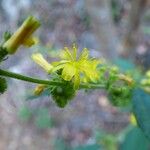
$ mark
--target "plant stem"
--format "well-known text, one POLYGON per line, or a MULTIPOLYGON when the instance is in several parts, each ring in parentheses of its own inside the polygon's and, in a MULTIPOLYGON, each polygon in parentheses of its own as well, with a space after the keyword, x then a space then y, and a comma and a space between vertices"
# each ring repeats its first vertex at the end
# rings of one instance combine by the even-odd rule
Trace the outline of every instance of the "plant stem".
POLYGON ((0 75, 3 76, 12 78, 25 81, 39 84, 54 85, 60 85, 63 83, 52 81, 47 80, 43 80, 39 79, 30 77, 15 73, 0 69, 0 75))
MULTIPOLYGON (((40 84, 51 85, 59 86, 61 85, 65 85, 61 82, 55 81, 46 80, 43 80, 39 79, 26 76, 16 73, 15 73, 8 71, 0 69, 0 76, 3 76, 12 78, 28 82, 40 84)), ((91 89, 100 89, 105 88, 105 85, 101 84, 87 84, 81 83, 80 86, 80 88, 91 89)))
POLYGON ((90 83, 86 84, 85 83, 81 83, 80 86, 81 90, 82 88, 87 89, 105 89, 106 86, 103 84, 94 84, 90 83))

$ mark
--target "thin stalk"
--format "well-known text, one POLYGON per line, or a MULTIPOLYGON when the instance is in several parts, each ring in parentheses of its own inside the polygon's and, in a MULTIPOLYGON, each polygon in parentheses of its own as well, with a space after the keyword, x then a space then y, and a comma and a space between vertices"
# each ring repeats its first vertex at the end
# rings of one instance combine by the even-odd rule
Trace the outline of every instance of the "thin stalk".
MULTIPOLYGON (((41 84, 50 85, 54 85, 56 86, 65 85, 61 82, 47 80, 44 80, 36 78, 34 78, 26 76, 16 73, 15 73, 8 71, 0 69, 0 76, 8 77, 24 81, 34 83, 41 84)), ((87 84, 81 83, 80 86, 80 88, 91 89, 100 89, 105 88, 105 85, 101 84, 87 84)))
POLYGON ((89 84, 81 83, 80 86, 80 88, 89 89, 104 89, 106 86, 103 84, 95 84, 89 83, 91 84, 87 83, 89 84))
POLYGON ((4 70, 0 69, 0 75, 3 76, 12 78, 24 81, 34 83, 40 84, 53 85, 61 85, 62 83, 54 81, 44 80, 39 79, 26 76, 19 74, 4 70))

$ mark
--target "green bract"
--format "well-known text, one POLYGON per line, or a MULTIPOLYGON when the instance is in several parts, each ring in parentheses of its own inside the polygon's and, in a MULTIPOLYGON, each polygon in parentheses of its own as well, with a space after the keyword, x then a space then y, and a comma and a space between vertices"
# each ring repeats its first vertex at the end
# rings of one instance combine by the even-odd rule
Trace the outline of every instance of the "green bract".
POLYGON ((109 96, 111 103, 115 106, 126 106, 131 102, 132 94, 132 88, 131 88, 127 85, 123 83, 124 84, 120 83, 113 83, 109 88, 108 90, 109 96))
POLYGON ((121 107, 126 106, 131 102, 132 96, 132 90, 134 86, 134 82, 132 78, 126 75, 122 74, 120 74, 117 70, 117 72, 113 70, 115 69, 110 69, 107 81, 107 87, 109 98, 111 102, 114 106, 118 106, 121 107))
POLYGON ((6 50, 7 49, 5 49, 0 46, 0 63, 4 60, 8 53, 6 50))
POLYGON ((51 88, 51 94, 53 99, 57 105, 58 106, 62 108, 66 106, 67 105, 69 101, 71 101, 73 97, 74 97, 76 92, 73 88, 73 87, 70 83, 70 82, 67 83, 66 81, 66 85, 62 86, 58 86, 60 87, 56 86, 51 88))

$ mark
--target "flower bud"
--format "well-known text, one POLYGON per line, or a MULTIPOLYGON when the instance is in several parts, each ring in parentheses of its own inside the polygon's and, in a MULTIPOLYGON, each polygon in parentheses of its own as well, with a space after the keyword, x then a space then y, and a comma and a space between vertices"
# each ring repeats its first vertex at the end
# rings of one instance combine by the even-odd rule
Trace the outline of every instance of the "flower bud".
POLYGON ((50 73, 50 72, 53 68, 53 66, 45 60, 43 56, 39 53, 35 53, 37 54, 33 54, 32 57, 32 58, 34 61, 35 62, 43 68, 46 72, 50 73))
POLYGON ((112 70, 115 74, 116 73, 120 70, 119 69, 117 66, 113 66, 111 69, 111 72, 112 70))
POLYGON ((21 45, 30 46, 32 46, 34 43, 33 39, 31 38, 33 33, 40 25, 39 21, 35 18, 31 16, 29 16, 23 23, 19 29, 4 43, 3 47, 7 50, 9 54, 14 54, 21 45))
POLYGON ((123 74, 119 74, 119 76, 118 76, 120 80, 126 81, 125 82, 129 85, 133 85, 134 82, 132 78, 123 74))
POLYGON ((40 95, 44 90, 46 86, 44 85, 39 85, 35 88, 34 93, 36 95, 40 95))

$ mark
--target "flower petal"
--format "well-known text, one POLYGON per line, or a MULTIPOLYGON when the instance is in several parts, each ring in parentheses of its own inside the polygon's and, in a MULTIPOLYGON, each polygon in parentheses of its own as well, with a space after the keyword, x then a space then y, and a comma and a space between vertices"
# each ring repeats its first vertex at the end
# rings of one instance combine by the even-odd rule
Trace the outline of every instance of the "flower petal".
POLYGON ((65 67, 64 66, 67 64, 61 64, 57 66, 52 69, 52 72, 56 72, 56 71, 61 69, 65 67))
POLYGON ((60 57, 66 60, 74 60, 72 55, 68 48, 69 47, 64 47, 64 49, 60 55, 60 57))
POLYGON ((84 48, 79 58, 79 60, 83 60, 88 59, 89 55, 89 52, 87 48, 84 48))
POLYGON ((42 55, 43 54, 37 53, 36 53, 32 55, 32 58, 34 61, 35 62, 39 65, 45 70, 49 73, 51 71, 53 67, 51 64, 46 61, 42 55))
POLYGON ((35 37, 29 37, 29 38, 24 40, 22 44, 27 47, 32 47, 30 46, 34 45, 38 43, 38 39, 35 37))
POLYGON ((80 81, 80 76, 79 71, 76 71, 74 78, 74 89, 79 89, 80 81))
POLYGON ((94 60, 96 61, 91 60, 87 61, 89 60, 82 61, 82 64, 80 66, 80 71, 84 73, 88 81, 89 80, 93 82, 96 82, 99 78, 99 73, 96 67, 97 67, 98 63, 99 65, 98 61, 94 60))
POLYGON ((77 48, 76 44, 73 44, 73 57, 75 61, 77 58, 77 48))
POLYGON ((64 67, 63 71, 62 72, 62 78, 67 81, 70 81, 75 74, 76 72, 76 68, 70 64, 66 64, 64 67))

